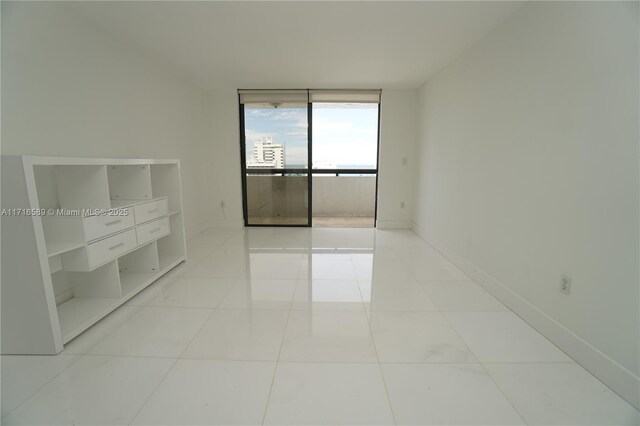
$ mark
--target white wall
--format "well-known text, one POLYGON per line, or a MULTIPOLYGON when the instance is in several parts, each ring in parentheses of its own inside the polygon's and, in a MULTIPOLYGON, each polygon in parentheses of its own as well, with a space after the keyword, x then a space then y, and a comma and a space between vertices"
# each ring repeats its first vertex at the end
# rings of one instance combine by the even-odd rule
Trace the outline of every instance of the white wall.
POLYGON ((240 162, 239 110, 237 89, 225 89, 212 92, 213 109, 212 113, 214 154, 209 161, 209 166, 214 169, 215 178, 210 184, 213 191, 214 210, 212 218, 212 225, 220 227, 243 227, 242 198, 242 188, 240 162), (224 202, 224 208, 220 207, 220 201, 224 202))
POLYGON ((378 185, 378 212, 377 227, 383 229, 397 228, 402 229, 409 229, 411 225, 411 218, 413 194, 414 168, 417 120, 417 90, 383 90, 381 101, 380 134, 379 170, 378 185))
POLYGON ((414 219, 417 231, 581 363, 634 405, 639 406, 640 341, 639 286, 639 60, 638 3, 586 2, 530 2, 424 86, 419 93, 419 161, 414 219), (574 278, 570 297, 559 294, 560 275, 565 272, 574 278))
POLYGON ((104 34, 88 21, 75 15, 62 3, 10 3, 2 2, 2 154, 22 154, 68 156, 179 158, 182 163, 182 170, 186 225, 188 230, 209 221, 213 210, 209 187, 214 175, 209 163, 213 153, 211 141, 211 101, 209 95, 169 71, 130 46, 119 43, 111 34, 104 34))

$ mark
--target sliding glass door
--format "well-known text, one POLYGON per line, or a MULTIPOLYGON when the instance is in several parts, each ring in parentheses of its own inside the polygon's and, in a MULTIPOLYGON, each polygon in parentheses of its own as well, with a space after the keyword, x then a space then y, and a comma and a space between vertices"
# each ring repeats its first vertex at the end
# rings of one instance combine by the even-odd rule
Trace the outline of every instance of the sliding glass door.
POLYGON ((377 175, 380 90, 347 91, 311 90, 239 90, 244 219, 246 226, 312 226, 312 220, 318 223, 344 223, 350 226, 375 227, 377 188, 377 175), (315 183, 318 187, 318 199, 312 201, 315 183), (312 138, 318 146, 313 150, 312 138), (312 210, 317 211, 317 217, 313 218, 312 210))
POLYGON ((272 92, 268 91, 246 91, 240 93, 241 144, 243 165, 244 192, 243 196, 245 224, 249 226, 310 226, 310 145, 310 129, 307 91, 272 92))

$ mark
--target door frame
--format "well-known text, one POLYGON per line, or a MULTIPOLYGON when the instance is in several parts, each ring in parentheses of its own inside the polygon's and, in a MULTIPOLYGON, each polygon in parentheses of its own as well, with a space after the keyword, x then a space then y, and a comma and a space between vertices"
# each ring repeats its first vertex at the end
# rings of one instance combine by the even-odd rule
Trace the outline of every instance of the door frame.
POLYGON ((261 169, 252 171, 257 174, 280 174, 284 175, 290 173, 307 173, 308 181, 308 219, 307 224, 248 224, 248 217, 246 151, 246 145, 244 111, 244 105, 240 100, 240 94, 238 94, 239 116, 240 150, 242 192, 243 220, 245 227, 281 227, 308 228, 312 227, 313 211, 312 207, 313 195, 313 174, 335 174, 335 176, 353 174, 375 174, 374 213, 374 230, 377 224, 378 202, 378 188, 380 153, 380 139, 381 113, 382 103, 378 102, 377 129, 376 165, 375 169, 312 169, 312 148, 313 144, 312 137, 312 123, 313 107, 312 102, 307 102, 307 111, 308 127, 307 131, 308 149, 308 160, 307 168, 261 169))

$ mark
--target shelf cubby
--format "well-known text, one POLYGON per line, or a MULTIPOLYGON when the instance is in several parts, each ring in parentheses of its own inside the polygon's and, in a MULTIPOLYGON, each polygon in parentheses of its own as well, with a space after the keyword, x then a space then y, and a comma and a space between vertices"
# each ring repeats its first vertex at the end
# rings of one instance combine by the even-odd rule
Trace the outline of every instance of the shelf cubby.
POLYGON ((150 166, 151 184, 153 197, 159 197, 166 196, 169 200, 169 211, 170 215, 181 211, 182 199, 181 193, 180 174, 179 164, 154 164, 150 166))
POLYGON ((90 272, 72 272, 61 270, 51 275, 54 283, 54 288, 58 294, 57 302, 62 299, 62 303, 57 306, 58 315, 63 338, 65 343, 83 331, 103 316, 104 312, 100 310, 92 312, 92 307, 101 306, 110 306, 118 302, 123 297, 119 278, 117 263, 113 261, 90 272), (60 295, 66 295, 61 299, 60 295))
MULTIPOLYGON (((152 196, 150 165, 145 164, 141 165, 111 165, 107 166, 107 172, 109 188, 109 195, 111 200, 150 200, 152 196)), ((115 207, 112 202, 110 207, 115 207)))
POLYGON ((159 272, 159 261, 156 241, 143 246, 132 252, 118 259, 118 264, 120 280, 123 294, 125 297, 135 295, 145 287, 147 283, 154 280, 159 272))
POLYGON ((84 242, 68 243, 70 242, 65 243, 57 242, 46 242, 47 253, 48 257, 58 256, 69 251, 75 250, 75 249, 83 247, 85 244, 84 242))
POLYGON ((54 167, 54 173, 60 208, 73 210, 92 209, 110 209, 110 202, 106 166, 104 165, 59 165, 54 167))
POLYGON ((63 344, 67 343, 114 310, 121 304, 121 298, 72 298, 57 307, 63 344))

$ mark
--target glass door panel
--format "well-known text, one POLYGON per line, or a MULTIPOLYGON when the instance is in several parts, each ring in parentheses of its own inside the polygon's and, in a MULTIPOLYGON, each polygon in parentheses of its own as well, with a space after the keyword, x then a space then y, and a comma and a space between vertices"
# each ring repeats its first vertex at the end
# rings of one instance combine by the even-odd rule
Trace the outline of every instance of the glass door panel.
POLYGON ((309 196, 310 192, 309 170, 308 105, 304 103, 246 103, 241 105, 241 116, 243 123, 244 182, 245 225, 310 226, 309 196))

